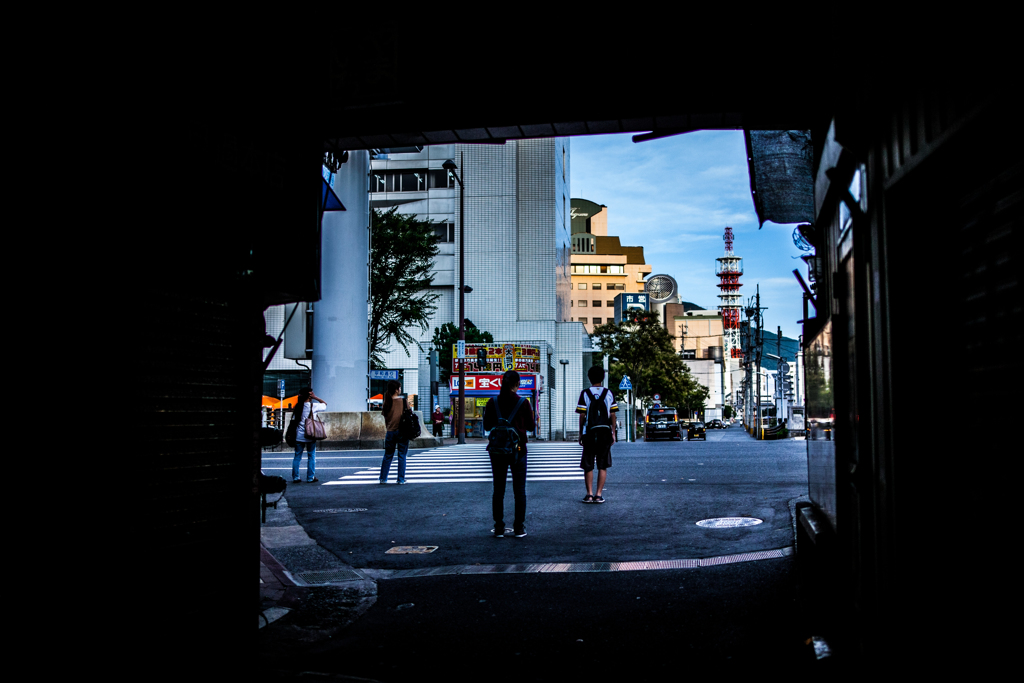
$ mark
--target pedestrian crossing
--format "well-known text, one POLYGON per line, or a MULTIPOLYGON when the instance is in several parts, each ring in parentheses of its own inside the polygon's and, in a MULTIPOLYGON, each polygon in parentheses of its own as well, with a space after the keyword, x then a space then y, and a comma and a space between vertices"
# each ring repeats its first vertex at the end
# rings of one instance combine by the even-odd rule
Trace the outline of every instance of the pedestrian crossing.
MULTIPOLYGON (((467 444, 450 446, 411 454, 407 457, 406 480, 408 484, 460 483, 471 482, 492 482, 492 476, 489 457, 486 451, 486 444, 467 444)), ((575 443, 555 443, 529 442, 528 447, 527 481, 576 481, 584 479, 580 465, 582 447, 575 443)), ((344 485, 379 484, 380 464, 373 467, 344 476, 332 481, 325 481, 322 485, 344 485)), ((397 453, 391 465, 388 481, 394 484, 397 474, 398 461, 397 453)), ((511 472, 506 479, 511 480, 511 472)))

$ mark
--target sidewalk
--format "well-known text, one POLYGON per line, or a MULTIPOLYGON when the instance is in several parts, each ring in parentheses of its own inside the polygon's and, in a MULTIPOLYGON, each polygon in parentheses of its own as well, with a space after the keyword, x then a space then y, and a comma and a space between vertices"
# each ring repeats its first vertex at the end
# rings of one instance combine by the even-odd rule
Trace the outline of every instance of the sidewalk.
POLYGON ((267 524, 261 524, 260 555, 260 580, 259 649, 261 660, 276 669, 279 677, 294 676, 294 669, 289 663, 300 663, 304 657, 330 647, 335 634, 367 611, 376 602, 377 590, 376 582, 362 575, 317 544, 297 522, 283 496, 275 509, 267 509, 267 524), (287 614, 288 619, 275 623, 287 614))

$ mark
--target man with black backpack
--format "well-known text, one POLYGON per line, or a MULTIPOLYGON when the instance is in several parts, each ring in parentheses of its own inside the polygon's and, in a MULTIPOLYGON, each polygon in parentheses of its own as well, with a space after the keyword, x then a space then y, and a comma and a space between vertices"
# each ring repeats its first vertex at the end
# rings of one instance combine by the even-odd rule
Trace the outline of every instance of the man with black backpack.
POLYGON ((518 539, 525 536, 527 449, 527 432, 534 430, 534 419, 531 405, 528 399, 518 396, 517 392, 520 382, 520 376, 515 370, 509 370, 502 376, 501 387, 498 397, 489 400, 484 411, 484 430, 489 432, 487 449, 490 457, 493 479, 492 510, 495 538, 504 538, 506 530, 503 511, 504 496, 508 471, 511 467, 515 503, 514 534, 518 539))
POLYGON ((588 370, 588 378, 593 386, 581 392, 576 411, 579 413, 580 436, 579 443, 584 447, 580 465, 584 472, 584 477, 587 493, 582 503, 603 503, 602 491, 606 483, 607 470, 611 465, 610 449, 616 438, 616 419, 617 407, 612 394, 603 384, 605 374, 602 367, 594 366, 588 370), (593 487, 593 472, 595 465, 598 471, 596 494, 593 487))

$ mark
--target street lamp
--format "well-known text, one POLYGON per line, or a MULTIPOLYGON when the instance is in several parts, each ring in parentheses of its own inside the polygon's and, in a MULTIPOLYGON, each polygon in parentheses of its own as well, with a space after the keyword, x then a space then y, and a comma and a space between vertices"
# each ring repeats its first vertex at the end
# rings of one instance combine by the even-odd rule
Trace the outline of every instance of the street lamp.
POLYGON ((563 359, 559 361, 563 368, 563 441, 567 441, 567 430, 566 413, 567 409, 566 384, 566 371, 569 361, 563 359))
MULTIPOLYGON (((464 185, 460 177, 456 172, 458 167, 453 160, 448 159, 441 166, 456 179, 460 186, 459 241, 459 339, 464 345, 465 337, 465 323, 464 296, 467 291, 473 291, 464 284, 464 230, 465 226, 464 213, 464 185)), ((457 427, 458 431, 457 444, 465 444, 465 361, 463 357, 459 362, 459 401, 457 427)), ((460 160, 464 167, 464 154, 460 154, 460 160)))

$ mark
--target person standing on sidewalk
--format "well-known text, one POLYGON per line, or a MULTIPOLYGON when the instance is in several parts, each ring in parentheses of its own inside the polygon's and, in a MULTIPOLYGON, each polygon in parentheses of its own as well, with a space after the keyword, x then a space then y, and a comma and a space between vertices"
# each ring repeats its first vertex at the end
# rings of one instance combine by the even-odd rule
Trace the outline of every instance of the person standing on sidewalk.
POLYGON ((438 437, 443 437, 444 414, 442 413, 439 405, 435 405, 432 416, 433 432, 433 436, 438 437))
POLYGON ((617 421, 616 417, 617 407, 612 394, 603 384, 605 373, 602 367, 592 366, 587 373, 592 386, 581 393, 576 410, 579 414, 579 443, 584 447, 580 465, 584 472, 586 495, 582 502, 587 503, 603 503, 602 491, 606 483, 607 470, 611 465, 611 446, 615 442, 617 421), (593 486, 593 471, 596 465, 598 476, 596 494, 593 486))
POLYGON ((527 449, 527 432, 533 428, 534 420, 532 409, 529 399, 524 398, 522 404, 516 409, 519 398, 517 392, 520 382, 520 376, 515 370, 508 370, 502 377, 500 391, 498 397, 490 399, 485 407, 483 422, 483 429, 488 432, 498 425, 498 410, 504 419, 508 419, 519 436, 519 456, 513 464, 489 452, 493 478, 492 513, 494 521, 494 534, 496 538, 503 538, 506 530, 503 510, 507 476, 510 467, 512 472, 515 507, 513 530, 515 537, 519 538, 527 536, 525 528, 526 499, 527 449))
POLYGON ((293 412, 292 420, 297 420, 295 452, 292 470, 292 482, 297 483, 301 482, 299 470, 301 464, 303 448, 305 447, 307 455, 306 483, 314 483, 319 481, 316 475, 316 463, 315 459, 316 439, 306 437, 304 425, 307 418, 311 417, 314 413, 324 411, 327 407, 325 402, 315 395, 311 387, 301 390, 297 398, 297 405, 293 412))
POLYGON ((406 467, 409 442, 408 438, 403 438, 399 430, 402 415, 406 406, 406 400, 402 397, 400 383, 395 380, 388 380, 383 405, 383 414, 386 425, 386 435, 384 445, 385 450, 381 467, 379 483, 386 484, 394 454, 397 448, 399 461, 397 480, 397 484, 406 484, 406 467))

